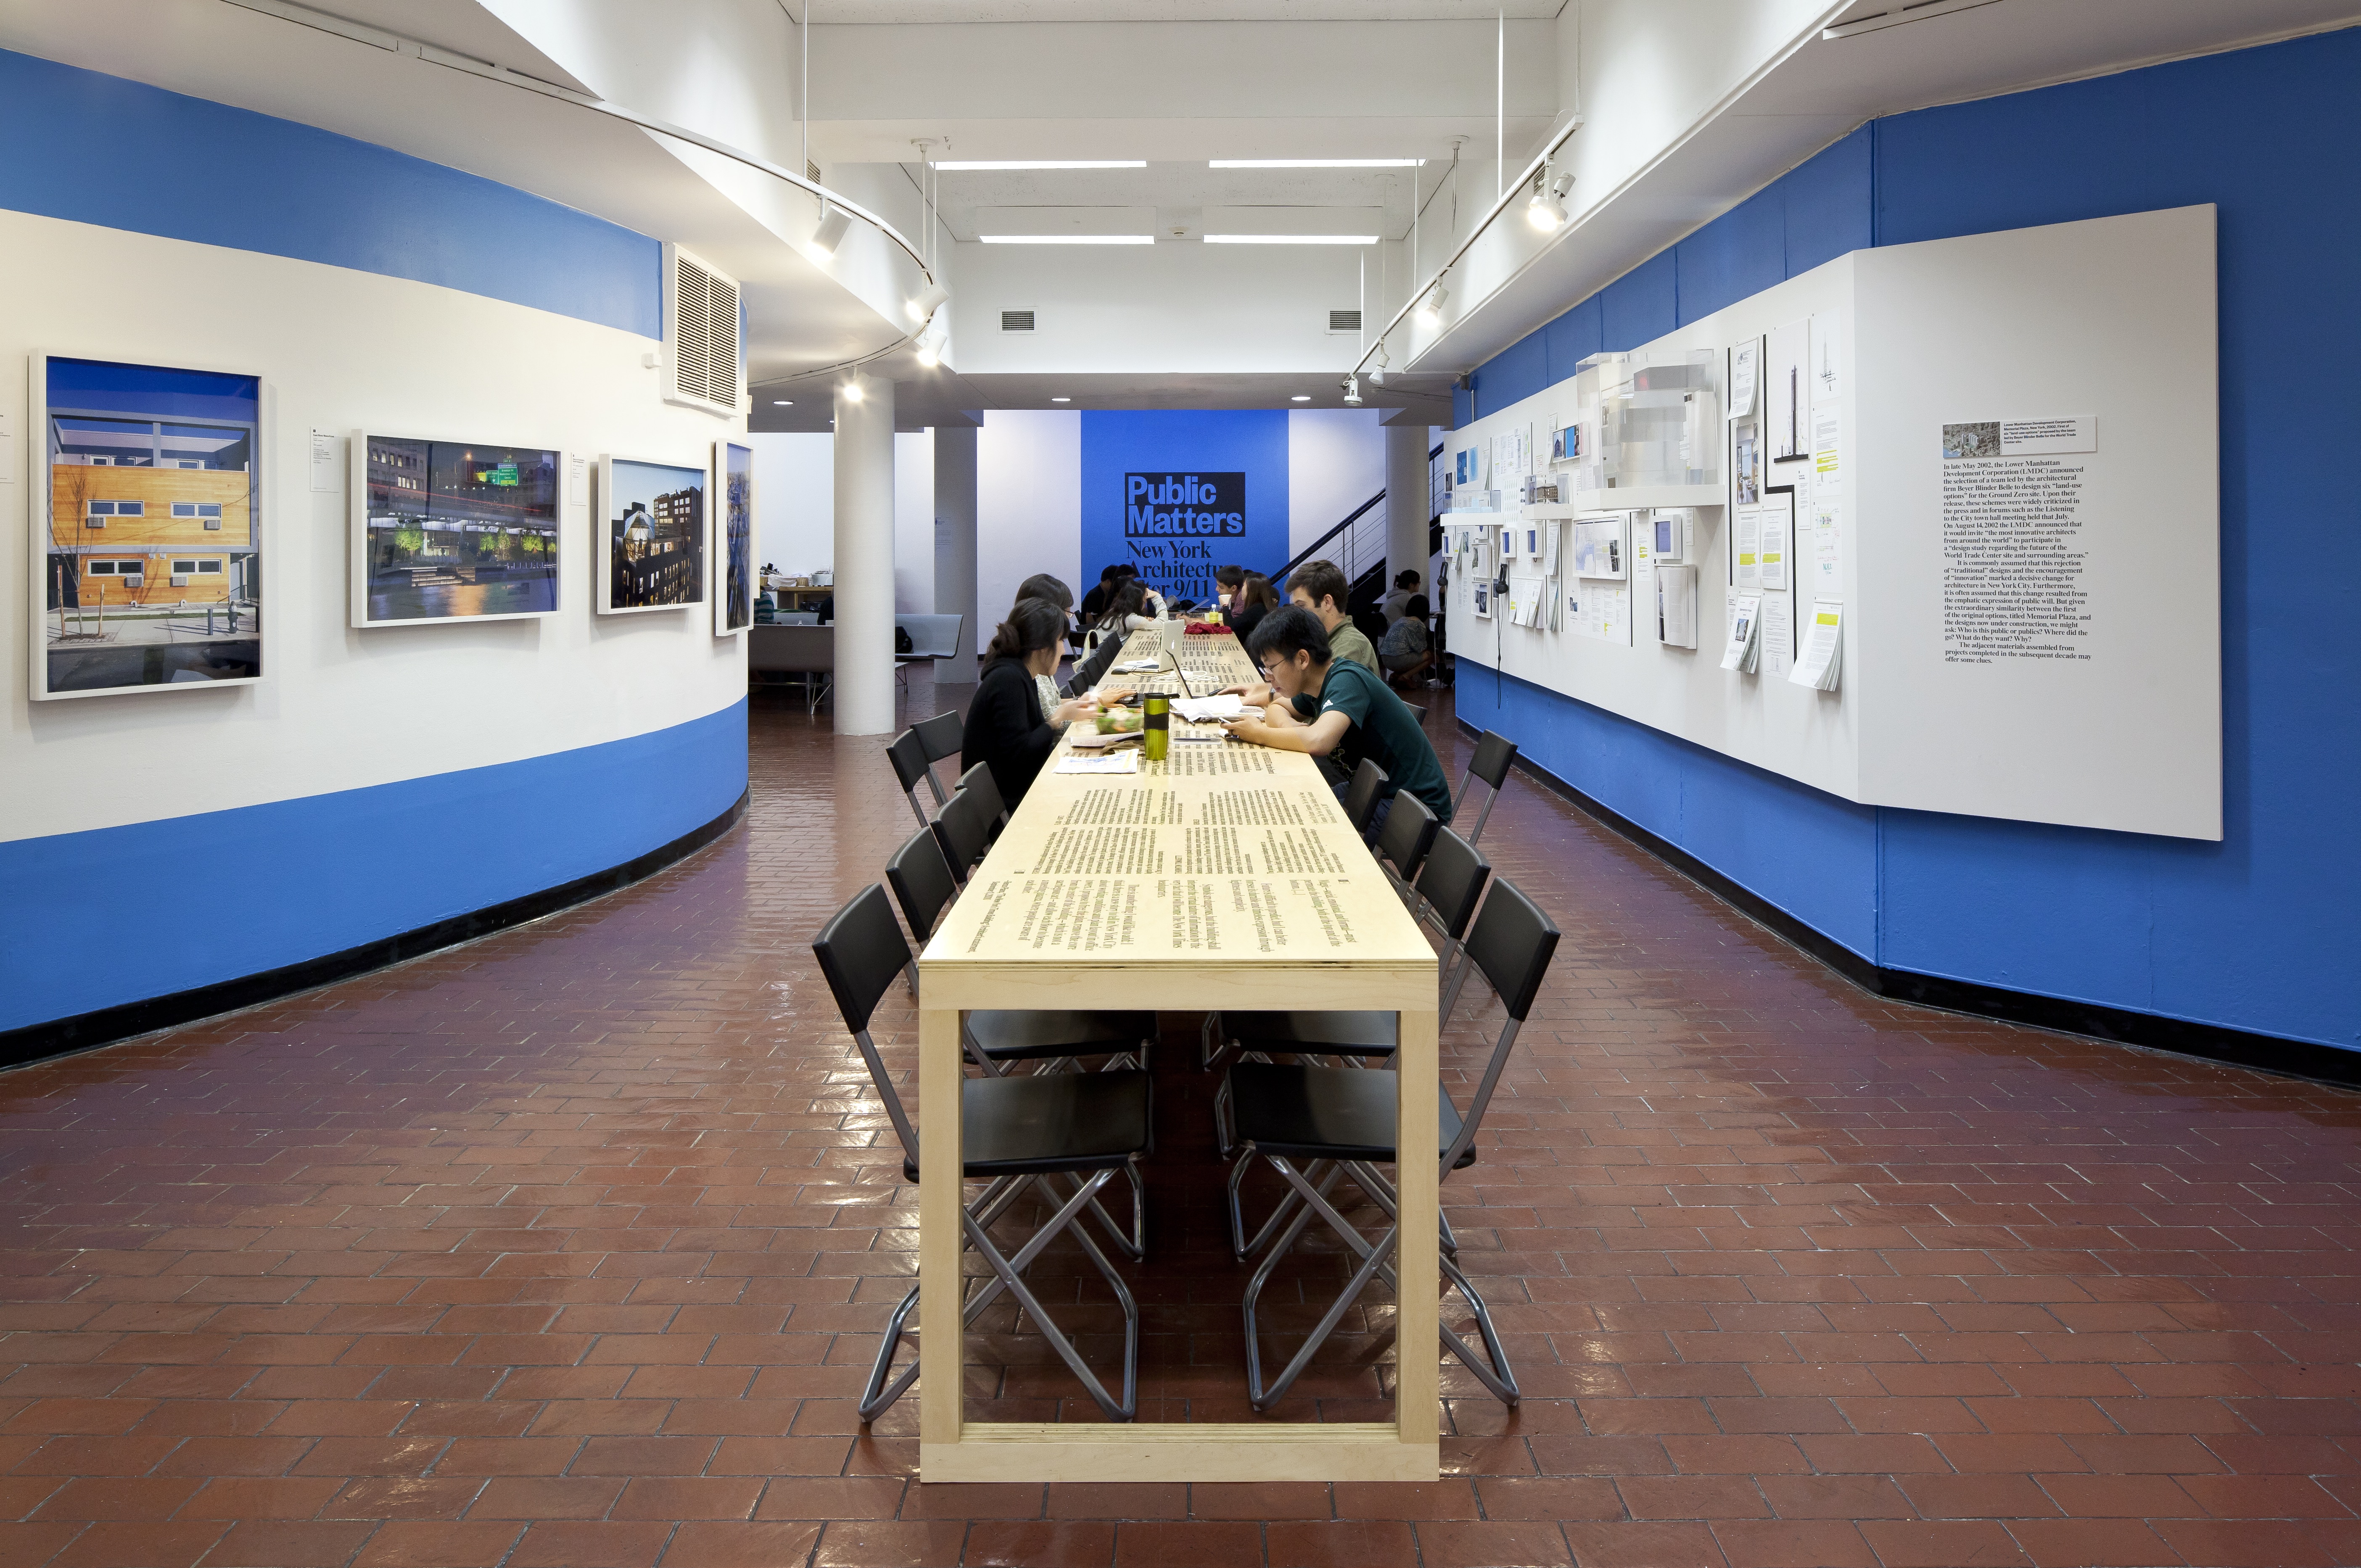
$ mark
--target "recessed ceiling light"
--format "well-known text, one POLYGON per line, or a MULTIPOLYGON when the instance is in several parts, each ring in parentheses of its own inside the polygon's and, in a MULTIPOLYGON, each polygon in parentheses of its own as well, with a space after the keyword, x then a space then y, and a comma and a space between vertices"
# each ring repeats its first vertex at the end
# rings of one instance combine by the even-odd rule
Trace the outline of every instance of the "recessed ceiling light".
POLYGON ((1378 243, 1379 236, 1373 235, 1224 235, 1207 234, 1202 237, 1205 244, 1261 245, 1373 246, 1378 243))
POLYGON ((1145 160, 947 160, 933 163, 931 167, 939 170, 963 171, 1133 169, 1148 167, 1145 160))
POLYGON ((1210 159, 1207 167, 1215 169, 1379 168, 1400 168, 1422 167, 1426 160, 1422 159, 1210 159))
POLYGON ((1302 395, 1299 394, 1292 397, 1290 400, 1296 402, 1307 402, 1311 400, 1310 395, 1302 395))
POLYGON ((774 400, 774 406, 794 406, 792 400, 774 400))
POLYGON ((1064 403, 1071 402, 1071 398, 1064 396, 1052 396, 1049 400, 1058 403, 1064 403))
POLYGON ((991 245, 1034 245, 1139 246, 1152 245, 1155 241, 1153 235, 1070 235, 1049 236, 1004 236, 985 235, 980 236, 981 243, 991 245))

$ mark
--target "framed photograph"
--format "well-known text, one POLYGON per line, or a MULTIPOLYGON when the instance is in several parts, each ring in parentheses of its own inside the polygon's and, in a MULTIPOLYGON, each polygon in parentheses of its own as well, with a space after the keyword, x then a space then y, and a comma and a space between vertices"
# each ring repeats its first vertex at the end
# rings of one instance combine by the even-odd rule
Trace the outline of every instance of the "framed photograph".
POLYGON ((594 543, 596 613, 619 614, 675 609, 705 602, 708 467, 650 463, 609 455, 600 457, 594 543))
POLYGON ((359 629, 547 616, 559 609, 561 573, 561 480, 566 456, 559 449, 356 432, 349 434, 348 476, 350 625, 359 629))
POLYGON ((29 360, 29 426, 37 440, 30 530, 31 655, 28 693, 33 700, 249 684, 264 674, 262 602, 262 378, 255 374, 210 368, 170 367, 34 352, 29 360))
POLYGON ((730 636, 744 630, 752 623, 758 582, 752 556, 753 516, 752 452, 749 447, 724 441, 714 444, 713 493, 715 497, 712 554, 715 568, 714 628, 716 636, 730 636))

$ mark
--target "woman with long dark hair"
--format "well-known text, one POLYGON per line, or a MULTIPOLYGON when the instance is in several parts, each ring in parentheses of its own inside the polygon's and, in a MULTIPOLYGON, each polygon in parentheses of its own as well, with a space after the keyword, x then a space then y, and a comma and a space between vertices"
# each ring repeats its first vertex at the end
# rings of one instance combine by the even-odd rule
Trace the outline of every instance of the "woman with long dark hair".
POLYGON ((1157 624, 1154 610, 1161 608, 1160 601, 1151 608, 1149 592, 1143 582, 1134 578, 1125 580, 1110 599, 1108 607, 1084 637, 1086 653, 1110 639, 1119 642, 1135 630, 1157 624))
POLYGON ((986 650, 977 692, 970 706, 963 730, 961 769, 986 762, 1005 803, 1014 807, 1054 750, 1067 724, 1096 714, 1097 706, 1086 697, 1068 700, 1044 712, 1035 677, 1053 674, 1062 653, 1066 622, 1063 611, 1039 598, 1018 601, 996 630, 986 650))
POLYGON ((1242 647, 1266 614, 1279 608, 1280 602, 1275 589, 1267 577, 1257 574, 1246 574, 1227 619, 1242 647))

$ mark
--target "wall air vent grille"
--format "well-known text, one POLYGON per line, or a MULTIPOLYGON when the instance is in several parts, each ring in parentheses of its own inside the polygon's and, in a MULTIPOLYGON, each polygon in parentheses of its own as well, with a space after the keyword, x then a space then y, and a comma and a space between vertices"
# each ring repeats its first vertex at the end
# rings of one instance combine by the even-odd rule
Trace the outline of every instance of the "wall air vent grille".
POLYGON ((1361 330, 1362 313, 1357 309, 1332 310, 1328 313, 1328 323, 1327 331, 1333 334, 1358 334, 1361 330))
POLYGON ((807 161, 807 178, 812 184, 818 185, 823 183, 820 168, 818 164, 807 161))
POLYGON ((669 243, 664 249, 664 328, 667 351, 665 400, 695 407, 727 417, 737 414, 740 398, 740 310, 738 283, 669 243))
POLYGON ((1005 333, 1030 333, 1036 330, 1035 312, 1028 310, 1003 310, 1000 316, 1002 331, 1005 333))

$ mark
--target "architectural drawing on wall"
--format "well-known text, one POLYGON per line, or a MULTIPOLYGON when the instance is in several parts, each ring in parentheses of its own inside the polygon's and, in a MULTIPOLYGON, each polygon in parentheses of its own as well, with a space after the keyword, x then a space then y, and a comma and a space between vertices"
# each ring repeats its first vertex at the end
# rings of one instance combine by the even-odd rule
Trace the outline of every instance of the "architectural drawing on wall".
MULTIPOLYGON (((1775 328, 1767 335, 1763 394, 1765 425, 1764 439, 1769 462, 1776 464, 1809 458, 1808 412, 1812 393, 1809 377, 1809 321, 1798 320, 1775 328)), ((1774 477, 1770 483, 1785 483, 1774 477)))
POLYGON ((705 601, 705 507, 708 476, 706 468, 647 463, 608 456, 600 460, 598 532, 594 553, 598 575, 596 610, 601 614, 659 610, 705 601))
POLYGON ((499 443, 443 441, 353 432, 350 442, 350 620, 356 628, 525 618, 551 614, 559 608, 561 539, 559 510, 563 455, 558 450, 499 443))
POLYGON ((263 674, 259 417, 263 385, 258 376, 35 355, 30 383, 41 447, 28 580, 34 599, 31 696, 34 699, 246 683, 263 674))
POLYGON ((715 599, 715 634, 732 635, 752 624, 755 575, 752 559, 753 527, 752 449, 726 441, 715 444, 714 482, 716 489, 714 558, 718 574, 715 599))

